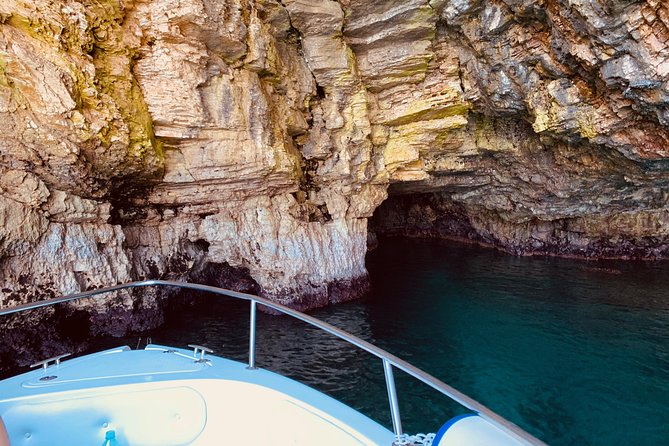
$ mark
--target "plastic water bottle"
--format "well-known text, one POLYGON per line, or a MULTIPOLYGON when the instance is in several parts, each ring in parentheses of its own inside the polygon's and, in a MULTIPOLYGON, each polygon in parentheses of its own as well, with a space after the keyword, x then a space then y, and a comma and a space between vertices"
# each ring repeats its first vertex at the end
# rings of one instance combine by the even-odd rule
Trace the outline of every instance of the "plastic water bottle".
POLYGON ((115 432, 114 430, 110 430, 106 432, 105 436, 105 440, 102 445, 103 446, 119 446, 119 444, 115 436, 115 432))

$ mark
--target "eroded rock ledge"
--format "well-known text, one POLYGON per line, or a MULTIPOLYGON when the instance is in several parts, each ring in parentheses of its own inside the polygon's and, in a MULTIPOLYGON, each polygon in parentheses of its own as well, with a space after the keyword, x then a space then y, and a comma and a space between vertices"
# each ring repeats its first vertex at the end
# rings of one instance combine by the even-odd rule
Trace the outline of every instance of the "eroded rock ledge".
MULTIPOLYGON (((60 2, 9 0, 0 4, 0 306, 136 279, 215 277, 217 268, 243 270, 260 293, 284 303, 304 309, 348 298, 364 288, 367 221, 389 193, 394 196, 390 205, 431 235, 446 234, 439 225, 453 216, 458 231, 517 253, 539 252, 652 258, 667 257, 667 187, 669 172, 669 7, 657 0, 616 2, 549 0, 339 0, 69 0, 60 2), (400 196, 426 194, 413 204, 400 196)), ((118 297, 115 304, 129 313, 139 311, 129 294, 118 297)), ((88 303, 80 307, 104 313, 108 305, 88 303)), ((159 296, 148 295, 142 305, 155 309, 159 296)), ((376 226, 391 228, 394 223, 390 219, 376 226)))
POLYGON ((636 259, 652 260, 667 258, 669 254, 669 211, 665 207, 667 185, 665 176, 659 172, 647 172, 624 156, 584 142, 577 145, 552 141, 548 144, 532 133, 529 124, 504 118, 492 118, 471 114, 469 126, 461 131, 461 139, 473 149, 468 162, 477 167, 462 170, 457 177, 449 176, 433 179, 434 188, 405 183, 397 183, 390 186, 391 197, 377 209, 370 223, 370 230, 376 235, 449 238, 497 247, 515 255, 554 255, 570 257, 636 259), (635 182, 633 174, 643 176, 644 180, 635 182))

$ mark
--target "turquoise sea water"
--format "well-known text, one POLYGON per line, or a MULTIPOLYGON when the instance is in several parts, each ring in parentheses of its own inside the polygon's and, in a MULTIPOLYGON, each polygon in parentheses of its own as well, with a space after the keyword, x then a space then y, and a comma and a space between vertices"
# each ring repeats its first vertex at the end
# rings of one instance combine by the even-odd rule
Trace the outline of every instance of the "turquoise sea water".
MULTIPOLYGON (((367 257, 374 291, 365 299, 316 311, 312 314, 377 344, 447 382, 552 445, 669 445, 669 263, 590 262, 548 258, 516 258, 492 250, 437 241, 388 239, 367 257)), ((260 314, 258 322, 258 365, 290 375, 339 398, 389 426, 389 418, 381 362, 291 319, 260 314)), ((198 298, 198 303, 161 328, 148 333, 154 342, 182 346, 193 342, 210 346, 219 354, 246 360, 248 304, 198 298)), ((462 413, 462 409, 435 395, 428 388, 397 371, 399 396, 405 432, 434 432, 451 416, 462 413)), ((138 337, 127 340, 135 346, 138 337)))

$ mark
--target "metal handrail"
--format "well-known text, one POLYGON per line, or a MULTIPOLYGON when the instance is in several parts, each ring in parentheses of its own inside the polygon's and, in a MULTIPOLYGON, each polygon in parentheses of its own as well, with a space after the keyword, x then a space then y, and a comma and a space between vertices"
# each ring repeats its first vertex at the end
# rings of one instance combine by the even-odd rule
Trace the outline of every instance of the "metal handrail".
POLYGON ((546 444, 473 399, 447 384, 386 351, 345 331, 313 317, 262 297, 206 285, 184 282, 161 280, 146 280, 112 286, 24 304, 0 310, 1 316, 96 296, 125 289, 154 286, 168 286, 206 292, 250 301, 249 369, 255 369, 255 352, 256 304, 258 303, 307 323, 341 339, 381 359, 383 363, 393 426, 396 436, 402 436, 402 430, 399 409, 392 370, 393 366, 424 383, 477 414, 523 443, 528 445, 547 446, 546 444))

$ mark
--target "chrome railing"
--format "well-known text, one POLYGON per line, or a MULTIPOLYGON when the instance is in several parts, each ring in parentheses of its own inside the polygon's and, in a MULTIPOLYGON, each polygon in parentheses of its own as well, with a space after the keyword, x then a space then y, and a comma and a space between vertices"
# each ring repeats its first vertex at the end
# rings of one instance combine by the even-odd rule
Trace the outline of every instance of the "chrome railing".
POLYGON ((90 298, 116 291, 132 288, 155 286, 167 286, 206 292, 250 301, 250 320, 248 368, 255 369, 256 319, 256 309, 258 303, 316 327, 378 357, 382 360, 388 395, 391 416, 394 433, 398 438, 403 435, 401 420, 393 372, 393 366, 424 383, 477 414, 524 444, 546 446, 544 442, 536 438, 481 404, 445 383, 384 350, 343 330, 308 315, 261 297, 206 285, 164 280, 146 280, 107 287, 21 305, 0 310, 0 316, 77 300, 85 298, 90 298))

